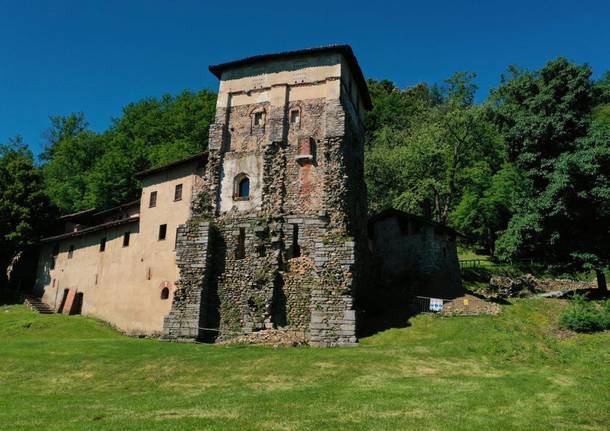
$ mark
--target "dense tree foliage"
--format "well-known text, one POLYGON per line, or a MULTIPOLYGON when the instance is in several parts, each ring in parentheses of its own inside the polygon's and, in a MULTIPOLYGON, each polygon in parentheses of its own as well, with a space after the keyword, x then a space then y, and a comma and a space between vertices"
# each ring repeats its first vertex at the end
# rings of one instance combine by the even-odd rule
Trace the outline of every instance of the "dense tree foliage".
POLYGON ((596 86, 591 79, 591 68, 577 65, 559 57, 536 72, 522 72, 514 70, 511 79, 503 82, 492 97, 494 101, 493 116, 505 137, 511 158, 526 184, 517 198, 519 203, 507 227, 497 242, 498 254, 505 259, 532 257, 564 270, 586 268, 599 270, 607 265, 610 259, 608 244, 610 237, 609 223, 610 169, 608 158, 610 147, 610 133, 603 120, 592 122, 595 105, 604 101, 604 84, 596 86))
POLYGON ((405 90, 400 90, 387 82, 369 82, 373 92, 374 109, 368 117, 369 135, 365 165, 371 213, 389 207, 395 207, 406 211, 430 216, 441 223, 455 222, 460 229, 480 239, 487 239, 487 220, 494 212, 489 210, 486 217, 475 216, 466 212, 479 212, 482 207, 491 205, 482 201, 484 191, 492 186, 491 179, 507 159, 507 154, 497 127, 488 119, 488 107, 473 104, 476 87, 473 83, 474 73, 457 73, 446 81, 443 87, 421 85, 405 90), (467 203, 460 205, 461 199, 466 199, 467 203))
POLYGON ((14 262, 14 258, 20 253, 36 243, 42 230, 48 223, 54 215, 43 189, 43 179, 39 169, 34 164, 33 155, 23 143, 21 139, 17 137, 8 143, 0 145, 0 287, 5 286, 7 279, 7 268, 14 262))
POLYGON ((102 133, 96 133, 90 130, 83 114, 74 114, 64 117, 52 117, 47 146, 41 157, 44 162, 43 168, 47 193, 54 204, 64 212, 71 212, 95 207, 99 208, 110 207, 138 197, 139 183, 133 176, 138 171, 157 166, 203 151, 207 148, 208 130, 214 116, 216 96, 213 92, 205 90, 195 93, 186 91, 175 97, 167 95, 159 99, 153 98, 130 104, 124 108, 122 116, 114 120, 108 130, 102 133))

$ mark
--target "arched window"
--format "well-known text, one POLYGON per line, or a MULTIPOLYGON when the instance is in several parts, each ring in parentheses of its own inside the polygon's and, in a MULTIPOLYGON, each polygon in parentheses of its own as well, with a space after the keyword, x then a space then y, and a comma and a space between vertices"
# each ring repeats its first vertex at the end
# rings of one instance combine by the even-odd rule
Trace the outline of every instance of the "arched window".
POLYGON ((241 174, 235 177, 234 190, 234 198, 241 200, 245 200, 249 199, 250 189, 250 181, 247 175, 241 174))
POLYGON ((250 184, 249 179, 246 177, 240 180, 238 188, 239 192, 238 192, 240 197, 249 197, 250 184))
POLYGON ((164 300, 168 299, 169 297, 169 289, 166 287, 162 289, 161 294, 161 299, 164 300))

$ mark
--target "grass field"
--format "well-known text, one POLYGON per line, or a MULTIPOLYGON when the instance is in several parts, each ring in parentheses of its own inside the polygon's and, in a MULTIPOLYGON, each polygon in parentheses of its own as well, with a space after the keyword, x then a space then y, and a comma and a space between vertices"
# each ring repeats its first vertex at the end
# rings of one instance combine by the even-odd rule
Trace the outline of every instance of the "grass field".
POLYGON ((37 315, 20 306, 0 306, 0 430, 438 430, 608 430, 610 423, 610 333, 566 336, 556 330, 556 314, 565 305, 559 300, 515 300, 497 316, 443 318, 426 315, 413 318, 411 327, 389 330, 363 340, 358 347, 329 349, 197 345, 177 344, 124 337, 96 320, 77 316, 37 315))

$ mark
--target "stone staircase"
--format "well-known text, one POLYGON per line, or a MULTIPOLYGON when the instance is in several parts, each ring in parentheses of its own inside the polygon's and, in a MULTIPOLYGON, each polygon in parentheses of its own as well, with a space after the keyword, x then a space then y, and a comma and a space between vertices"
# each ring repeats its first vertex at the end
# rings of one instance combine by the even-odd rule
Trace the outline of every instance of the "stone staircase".
POLYGON ((45 303, 40 300, 42 299, 29 295, 24 298, 24 303, 28 308, 41 314, 54 314, 55 310, 45 303))

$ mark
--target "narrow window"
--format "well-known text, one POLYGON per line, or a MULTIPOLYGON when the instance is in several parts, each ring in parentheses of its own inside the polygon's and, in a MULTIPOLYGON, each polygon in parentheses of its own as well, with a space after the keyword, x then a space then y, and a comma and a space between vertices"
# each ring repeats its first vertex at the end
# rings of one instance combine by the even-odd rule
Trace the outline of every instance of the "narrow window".
POLYGON ((106 248, 106 237, 102 237, 100 241, 100 246, 99 250, 100 252, 104 252, 106 248))
POLYGON ((301 251, 299 243, 299 228, 298 224, 293 224, 292 253, 292 257, 300 257, 301 255, 301 251))
POLYGON ((149 198, 149 208, 151 208, 156 207, 157 197, 157 191, 152 191, 149 198))
POLYGON ((256 112, 254 115, 254 125, 258 127, 262 126, 263 124, 263 112, 256 112))
POLYGON ((241 227, 240 226, 237 241, 237 245, 235 254, 235 258, 238 259, 243 259, 245 256, 245 228, 241 227))
POLYGON ((242 177, 238 177, 236 183, 235 197, 242 199, 249 199, 250 183, 249 179, 246 175, 242 177))
POLYGON ((98 283, 98 274, 95 274, 95 285, 99 284, 98 283))
POLYGON ((175 186, 175 190, 174 201, 178 201, 182 200, 182 196, 183 186, 182 184, 179 184, 175 186))
POLYGON ((179 231, 179 228, 176 228, 176 234, 175 239, 174 250, 178 249, 177 248, 178 242, 179 231))
POLYGON ((290 123, 293 124, 299 124, 300 122, 300 112, 297 108, 297 110, 292 110, 290 113, 290 123))
POLYGON ((161 294, 161 300, 167 300, 169 297, 169 289, 166 287, 162 289, 161 294))
POLYGON ((74 254, 74 245, 70 245, 68 255, 68 259, 72 259, 74 254))
POLYGON ((166 238, 167 228, 167 224, 162 224, 161 226, 160 224, 158 238, 159 241, 167 239, 166 238))
POLYGON ((56 280, 54 279, 52 279, 52 286, 54 289, 55 285, 56 280))
POLYGON ((130 242, 130 232, 125 232, 123 236, 123 247, 128 247, 130 242))

